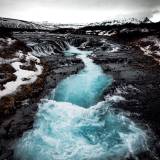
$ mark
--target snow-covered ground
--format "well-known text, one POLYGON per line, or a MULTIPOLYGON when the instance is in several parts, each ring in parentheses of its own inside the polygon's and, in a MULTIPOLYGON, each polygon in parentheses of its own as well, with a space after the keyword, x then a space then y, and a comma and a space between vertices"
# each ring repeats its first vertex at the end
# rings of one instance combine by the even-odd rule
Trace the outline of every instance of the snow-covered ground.
POLYGON ((16 40, 15 39, 7 38, 0 38, 0 49, 4 49, 2 48, 10 46, 16 42, 16 40))
POLYGON ((157 61, 160 63, 160 39, 154 36, 150 36, 146 38, 144 38, 140 40, 139 41, 138 45, 145 55, 152 57, 157 61))
POLYGON ((111 31, 113 32, 109 31, 102 31, 98 33, 98 35, 111 36, 118 34, 115 32, 117 31, 111 31))
POLYGON ((95 35, 102 36, 106 36, 110 37, 115 35, 118 33, 116 31, 112 30, 87 30, 85 33, 88 35, 95 35))
POLYGON ((43 68, 41 65, 36 65, 36 69, 38 70, 34 71, 24 70, 19 67, 24 64, 20 62, 13 62, 15 63, 11 63, 11 64, 16 71, 14 74, 15 74, 17 78, 16 81, 12 81, 7 83, 4 85, 5 89, 1 91, 0 89, 0 98, 7 95, 14 93, 18 88, 19 86, 32 83, 36 81, 38 74, 39 76, 42 72, 43 68))
POLYGON ((106 30, 87 30, 86 29, 85 34, 90 35, 107 36, 105 37, 109 36, 108 37, 116 36, 118 34, 127 34, 137 32, 144 33, 148 33, 149 31, 148 29, 144 28, 140 29, 142 28, 127 29, 129 28, 122 28, 124 29, 116 30, 112 29, 106 30))
MULTIPOLYGON (((10 58, 6 58, 0 57, 0 66, 5 64, 10 65, 10 67, 14 69, 15 71, 14 73, 10 73, 10 74, 14 74, 16 76, 16 80, 10 81, 4 84, 3 85, 3 89, 0 89, 0 98, 10 94, 14 94, 21 85, 29 84, 35 82, 38 76, 42 73, 43 69, 42 65, 40 63, 40 59, 36 57, 30 52, 28 52, 26 53, 20 50, 16 52, 10 58), (25 69, 21 67, 21 66, 25 66, 25 69), (30 68, 27 68, 28 67, 30 68)), ((8 47, 17 41, 14 39, 9 38, 5 39, 6 38, 1 38, 0 41, 1 46, 1 50, 3 50, 3 45, 5 44, 6 46, 4 47, 8 47)), ((0 72, 5 73, 3 74, 10 72, 5 68, 0 72)))

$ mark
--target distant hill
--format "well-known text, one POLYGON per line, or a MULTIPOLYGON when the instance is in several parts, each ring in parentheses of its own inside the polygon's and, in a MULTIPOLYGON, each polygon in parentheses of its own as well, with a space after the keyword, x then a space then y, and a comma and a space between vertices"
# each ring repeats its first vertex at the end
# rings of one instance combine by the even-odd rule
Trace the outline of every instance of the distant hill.
POLYGON ((0 17, 0 28, 14 29, 18 29, 35 30, 47 30, 51 31, 52 30, 68 28, 77 29, 81 27, 84 27, 84 25, 70 24, 57 24, 45 22, 34 22, 21 20, 9 18, 6 18, 0 17))
MULTIPOLYGON (((39 23, 32 22, 21 20, 9 18, 4 18, 0 17, 0 28, 5 28, 20 29, 29 29, 44 30, 48 30, 52 29, 48 27, 42 24, 37 24, 39 23)), ((56 28, 55 26, 53 27, 51 28, 53 29, 57 29, 56 28)))

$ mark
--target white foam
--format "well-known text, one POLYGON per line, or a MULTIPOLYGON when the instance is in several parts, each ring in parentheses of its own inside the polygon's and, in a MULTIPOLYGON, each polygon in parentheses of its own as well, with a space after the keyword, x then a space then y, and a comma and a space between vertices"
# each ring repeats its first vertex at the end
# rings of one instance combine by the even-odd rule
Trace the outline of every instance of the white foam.
POLYGON ((114 96, 106 96, 105 99, 107 101, 112 101, 116 103, 120 101, 124 101, 126 99, 124 97, 116 95, 112 95, 114 96))
POLYGON ((52 100, 45 100, 40 106, 36 121, 34 125, 34 130, 28 132, 24 134, 23 139, 21 139, 17 147, 16 154, 17 157, 20 157, 24 160, 36 160, 43 159, 41 160, 61 159, 66 160, 85 159, 89 160, 96 159, 94 160, 101 159, 114 158, 114 160, 118 160, 120 157, 124 157, 127 153, 135 154, 141 150, 146 149, 143 145, 146 141, 145 137, 146 137, 145 133, 141 129, 137 128, 135 124, 121 114, 117 115, 110 111, 106 102, 101 102, 94 106, 88 109, 83 108, 69 103, 63 102, 56 102, 52 100))

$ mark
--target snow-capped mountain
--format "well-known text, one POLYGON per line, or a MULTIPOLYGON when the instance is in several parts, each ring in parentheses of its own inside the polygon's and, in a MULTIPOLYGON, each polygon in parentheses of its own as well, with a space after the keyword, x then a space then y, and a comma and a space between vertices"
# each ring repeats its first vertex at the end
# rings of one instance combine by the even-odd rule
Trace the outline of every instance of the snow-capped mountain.
POLYGON ((84 25, 80 24, 57 24, 46 22, 33 22, 21 20, 9 18, 1 18, 0 16, 0 28, 4 28, 19 29, 26 29, 43 30, 47 30, 51 31, 61 29, 73 29, 77 30, 85 27, 104 26, 121 25, 133 23, 131 24, 151 23, 152 23, 147 17, 143 19, 137 19, 133 18, 127 19, 118 20, 108 21, 92 23, 84 25))
POLYGON ((145 17, 147 18, 139 19, 133 18, 118 20, 107 21, 101 22, 91 23, 87 26, 107 26, 116 25, 131 24, 129 23, 134 24, 148 23, 152 23, 150 19, 149 21, 149 18, 145 17))

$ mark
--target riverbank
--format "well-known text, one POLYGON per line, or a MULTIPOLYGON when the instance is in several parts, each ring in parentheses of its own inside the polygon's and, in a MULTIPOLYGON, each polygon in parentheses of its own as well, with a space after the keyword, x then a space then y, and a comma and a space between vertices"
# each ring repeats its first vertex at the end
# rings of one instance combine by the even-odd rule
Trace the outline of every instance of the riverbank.
MULTIPOLYGON (((159 116, 160 112, 159 107, 160 101, 159 103, 160 87, 160 69, 159 62, 155 61, 154 58, 149 57, 143 54, 143 52, 138 48, 136 49, 132 46, 122 43, 123 44, 118 43, 117 48, 114 52, 109 52, 101 50, 98 54, 95 53, 92 57, 95 63, 101 65, 103 69, 106 74, 111 74, 115 80, 111 87, 105 91, 104 96, 107 98, 111 96, 121 96, 125 98, 125 100, 115 104, 114 107, 118 109, 121 109, 129 113, 129 117, 133 118, 136 121, 142 122, 147 129, 149 126, 156 136, 154 144, 155 147, 152 148, 153 154, 155 151, 158 155, 160 151, 160 143, 159 138, 160 133, 159 126, 159 120, 160 122, 159 116)), ((152 159, 153 155, 143 154, 145 155, 140 155, 140 159, 152 159)), ((116 42, 114 47, 116 48, 116 42)))

